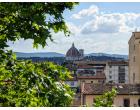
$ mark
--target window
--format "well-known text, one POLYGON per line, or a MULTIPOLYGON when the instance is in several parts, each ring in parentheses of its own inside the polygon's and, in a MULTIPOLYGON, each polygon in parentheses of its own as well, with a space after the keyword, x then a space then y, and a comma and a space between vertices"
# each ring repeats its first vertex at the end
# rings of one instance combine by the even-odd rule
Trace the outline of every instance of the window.
POLYGON ((130 105, 130 100, 128 99, 124 99, 124 107, 129 107, 130 105))
POLYGON ((133 62, 135 62, 135 55, 133 58, 133 62))
POLYGON ((133 73, 133 84, 135 81, 135 73, 133 73))
POLYGON ((135 44, 134 46, 134 51, 135 49, 135 44))
POLYGON ((118 82, 121 83, 125 83, 125 66, 118 66, 118 82))
POLYGON ((125 71, 125 66, 118 66, 119 71, 125 71))
POLYGON ((112 79, 110 82, 109 80, 109 83, 113 83, 112 79))
POLYGON ((85 81, 86 80, 82 80, 83 84, 85 81))
POLYGON ((109 71, 109 74, 112 74, 112 71, 109 71))
POLYGON ((111 68, 112 68, 112 66, 108 66, 111 68))
POLYGON ((112 79, 112 76, 110 74, 109 79, 112 79))
POLYGON ((140 108, 140 98, 138 101, 138 105, 140 108))
POLYGON ((90 82, 93 83, 93 81, 90 82))

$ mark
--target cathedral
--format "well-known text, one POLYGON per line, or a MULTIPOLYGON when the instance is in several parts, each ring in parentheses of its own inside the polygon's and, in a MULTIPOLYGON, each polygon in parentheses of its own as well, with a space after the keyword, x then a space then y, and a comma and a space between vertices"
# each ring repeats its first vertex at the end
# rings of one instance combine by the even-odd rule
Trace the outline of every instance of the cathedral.
POLYGON ((82 60, 84 57, 84 50, 83 49, 79 49, 79 51, 74 45, 74 43, 73 43, 70 49, 67 51, 66 56, 66 60, 69 61, 73 61, 82 60))

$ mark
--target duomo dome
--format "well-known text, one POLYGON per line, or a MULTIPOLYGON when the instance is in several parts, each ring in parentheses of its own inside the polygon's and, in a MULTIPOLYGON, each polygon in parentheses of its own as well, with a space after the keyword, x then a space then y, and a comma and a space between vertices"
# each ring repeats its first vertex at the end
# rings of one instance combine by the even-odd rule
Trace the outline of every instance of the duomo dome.
POLYGON ((67 51, 66 56, 66 60, 79 60, 83 59, 83 49, 78 50, 74 45, 74 43, 73 43, 71 48, 67 51))

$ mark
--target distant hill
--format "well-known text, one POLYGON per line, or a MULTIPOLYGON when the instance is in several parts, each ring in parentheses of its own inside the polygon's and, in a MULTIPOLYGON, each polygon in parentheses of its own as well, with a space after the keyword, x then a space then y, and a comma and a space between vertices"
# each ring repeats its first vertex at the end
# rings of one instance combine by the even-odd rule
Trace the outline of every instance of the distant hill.
POLYGON ((112 54, 100 53, 91 53, 86 55, 87 56, 91 56, 100 57, 98 56, 103 57, 110 57, 117 58, 128 59, 128 55, 124 55, 116 54, 112 54))
MULTIPOLYGON (((23 58, 38 57, 43 58, 48 57, 46 58, 57 57, 65 57, 65 55, 60 53, 52 52, 41 52, 33 53, 29 53, 15 52, 18 58, 24 57, 23 58)), ((89 57, 87 56, 100 57, 108 57, 115 58, 128 59, 128 55, 113 54, 99 53, 92 53, 84 55, 86 56, 89 57)))
POLYGON ((63 57, 66 55, 58 53, 54 52, 45 52, 31 53, 25 53, 19 52, 15 52, 18 58, 23 57, 23 58, 36 57, 44 58, 45 57, 63 57))

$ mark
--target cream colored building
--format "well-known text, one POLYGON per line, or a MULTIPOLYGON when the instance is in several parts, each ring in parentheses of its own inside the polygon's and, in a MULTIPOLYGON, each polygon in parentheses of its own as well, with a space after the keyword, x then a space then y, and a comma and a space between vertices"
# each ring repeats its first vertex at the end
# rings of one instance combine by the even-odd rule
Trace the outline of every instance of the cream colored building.
POLYGON ((136 107, 140 106, 140 84, 133 85, 131 84, 118 84, 120 85, 112 84, 93 84, 85 83, 85 85, 84 83, 82 87, 81 98, 81 105, 93 106, 94 100, 97 96, 101 96, 104 93, 108 91, 111 91, 112 88, 116 88, 118 93, 117 94, 117 95, 114 99, 114 103, 113 105, 117 107, 131 107, 138 106, 136 107))
MULTIPOLYGON (((139 107, 140 105, 139 106, 140 99, 140 95, 117 95, 114 100, 114 102, 113 106, 118 107, 132 107, 136 106, 139 107), (125 105, 125 100, 128 100, 128 106, 125 105)), ((94 97, 95 99, 97 96, 101 96, 99 95, 84 95, 85 100, 84 98, 85 102, 83 105, 86 105, 91 107, 92 106, 93 106, 94 97)))
POLYGON ((140 32, 133 32, 131 37, 128 43, 129 43, 129 82, 132 84, 140 83, 140 32))

